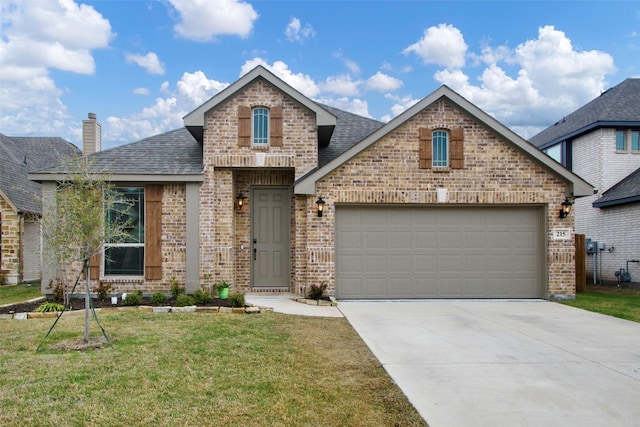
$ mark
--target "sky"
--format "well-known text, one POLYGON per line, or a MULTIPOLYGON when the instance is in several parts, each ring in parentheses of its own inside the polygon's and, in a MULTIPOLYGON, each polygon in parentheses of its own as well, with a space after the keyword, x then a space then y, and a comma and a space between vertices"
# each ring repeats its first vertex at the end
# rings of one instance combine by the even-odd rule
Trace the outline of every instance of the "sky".
POLYGON ((102 148, 107 149, 184 126, 181 118, 259 64, 313 100, 380 121, 387 122, 444 84, 525 138, 529 138, 627 78, 640 77, 640 1, 379 1, 163 0, 0 0, 0 133, 11 136, 61 136, 80 147, 82 122, 91 111, 102 125, 102 148))

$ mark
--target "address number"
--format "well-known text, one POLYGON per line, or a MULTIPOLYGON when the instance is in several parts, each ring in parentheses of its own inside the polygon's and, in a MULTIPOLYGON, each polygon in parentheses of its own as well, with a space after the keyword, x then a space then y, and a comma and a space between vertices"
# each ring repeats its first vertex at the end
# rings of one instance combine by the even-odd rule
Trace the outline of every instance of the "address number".
POLYGON ((555 228, 557 229, 553 229, 553 239, 556 240, 567 240, 571 239, 571 230, 567 228, 555 228))

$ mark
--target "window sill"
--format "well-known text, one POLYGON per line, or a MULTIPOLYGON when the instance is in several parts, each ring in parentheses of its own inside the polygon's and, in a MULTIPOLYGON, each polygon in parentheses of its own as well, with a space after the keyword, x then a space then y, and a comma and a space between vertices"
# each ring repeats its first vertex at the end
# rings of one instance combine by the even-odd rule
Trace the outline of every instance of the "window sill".
POLYGON ((266 151, 270 149, 269 144, 266 144, 262 145, 252 145, 251 148, 252 150, 261 151, 266 151))
POLYGON ((101 276, 100 280, 104 282, 111 283, 121 283, 126 282, 128 283, 133 282, 142 283, 146 282, 144 276, 101 276))
POLYGON ((451 168, 449 167, 432 167, 432 171, 435 173, 449 173, 451 170, 451 168))

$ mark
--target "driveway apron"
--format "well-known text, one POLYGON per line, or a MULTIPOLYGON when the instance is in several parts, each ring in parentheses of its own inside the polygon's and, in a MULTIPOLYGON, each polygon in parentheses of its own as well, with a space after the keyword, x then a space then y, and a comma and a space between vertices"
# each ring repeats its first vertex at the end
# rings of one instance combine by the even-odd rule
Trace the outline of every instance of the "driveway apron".
POLYGON ((417 301, 340 301, 338 307, 394 380, 431 427, 478 426, 640 426, 640 324, 540 300, 421 300, 417 301))

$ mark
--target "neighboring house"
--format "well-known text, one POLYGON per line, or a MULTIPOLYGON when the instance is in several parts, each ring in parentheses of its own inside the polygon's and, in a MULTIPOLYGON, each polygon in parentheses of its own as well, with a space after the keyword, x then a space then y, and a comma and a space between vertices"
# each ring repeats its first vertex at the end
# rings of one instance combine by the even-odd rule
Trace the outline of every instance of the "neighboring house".
POLYGON ((28 179, 28 173, 57 164, 62 157, 79 154, 77 148, 63 138, 45 137, 10 137, 0 133, 0 270, 5 284, 14 284, 25 281, 37 281, 41 279, 41 229, 40 225, 41 209, 41 185, 28 179))
MULTIPOLYGON (((186 285, 188 293, 225 279, 238 292, 292 292, 304 296, 312 285, 328 285, 327 292, 339 298, 570 298, 575 294, 573 216, 558 218, 564 199, 592 194, 592 187, 444 85, 387 124, 319 104, 301 94, 261 66, 257 67, 183 118, 186 127, 91 155, 93 165, 110 173, 121 194, 132 205, 131 224, 136 231, 125 245, 107 245, 104 256, 92 261, 92 279, 113 284, 119 292, 141 289, 146 292, 167 291, 171 277, 186 285)), ((30 176, 44 183, 44 197, 50 197, 62 172, 55 168, 30 176)))
MULTIPOLYGON (((597 253, 588 255, 587 268, 590 284, 594 279, 594 263, 596 272, 595 279, 596 283, 616 282, 615 272, 622 268, 627 269, 627 260, 640 260, 640 79, 627 79, 548 128, 531 138, 530 142, 594 186, 594 194, 577 200, 573 208, 575 216, 575 232, 601 244, 597 253)), ((634 282, 640 282, 640 263, 628 263, 629 271, 634 282)))

